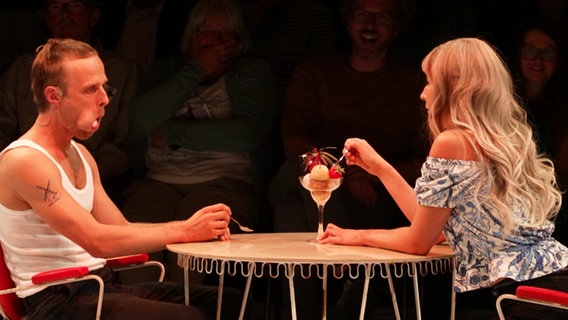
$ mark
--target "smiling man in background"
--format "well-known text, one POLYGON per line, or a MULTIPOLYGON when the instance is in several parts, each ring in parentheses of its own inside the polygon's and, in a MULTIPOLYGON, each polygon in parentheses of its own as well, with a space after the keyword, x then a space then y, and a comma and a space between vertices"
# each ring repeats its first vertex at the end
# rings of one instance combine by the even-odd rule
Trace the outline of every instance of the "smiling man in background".
MULTIPOLYGON (((314 203, 309 194, 299 184, 299 156, 310 148, 336 147, 341 148, 346 137, 355 136, 364 137, 387 158, 392 162, 408 181, 413 181, 418 177, 420 164, 425 154, 426 144, 422 130, 424 121, 419 96, 423 83, 419 68, 413 68, 392 56, 390 50, 409 17, 406 1, 390 0, 345 0, 342 13, 351 47, 349 52, 310 60, 300 63, 290 79, 281 125, 284 149, 287 160, 276 175, 270 190, 270 198, 275 217, 274 229, 278 232, 315 232, 318 217, 314 203)), ((340 223, 351 228, 393 228, 406 223, 393 200, 377 178, 354 166, 347 166, 342 186, 335 191, 326 205, 324 223, 340 223)), ((321 309, 314 300, 320 287, 313 279, 296 281, 297 291, 302 293, 302 298, 298 300, 298 310, 301 319, 320 318, 321 309)), ((285 306, 282 310, 288 313, 289 308, 285 306)))

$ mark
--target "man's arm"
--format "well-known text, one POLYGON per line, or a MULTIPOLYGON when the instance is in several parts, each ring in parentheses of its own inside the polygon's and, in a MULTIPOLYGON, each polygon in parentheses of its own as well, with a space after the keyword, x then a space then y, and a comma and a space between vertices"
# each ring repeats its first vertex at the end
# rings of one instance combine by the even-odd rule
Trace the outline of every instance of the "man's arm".
MULTIPOLYGON (((59 171, 53 163, 37 150, 26 148, 19 148, 7 152, 2 158, 2 166, 0 170, 1 185, 14 197, 12 201, 6 202, 2 197, 2 203, 17 210, 33 208, 47 224, 55 230, 79 245, 95 257, 106 257, 162 250, 168 243, 198 241, 227 236, 230 211, 225 205, 216 205, 205 208, 197 212, 188 220, 159 224, 140 225, 136 224, 128 224, 120 212, 108 198, 102 189, 99 178, 95 177, 95 197, 93 213, 86 210, 75 201, 63 188, 59 171)), ((91 156, 86 155, 95 175, 98 171, 91 156)))

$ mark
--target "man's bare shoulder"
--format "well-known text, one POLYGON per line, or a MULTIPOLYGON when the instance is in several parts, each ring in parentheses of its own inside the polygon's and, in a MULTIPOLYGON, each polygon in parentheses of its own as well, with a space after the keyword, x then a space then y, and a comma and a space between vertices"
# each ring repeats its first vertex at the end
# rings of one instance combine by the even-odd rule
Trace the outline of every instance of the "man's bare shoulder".
POLYGON ((55 164, 39 151, 29 147, 22 146, 4 152, 0 158, 0 202, 6 207, 15 210, 20 210, 27 209, 29 206, 25 204, 23 190, 36 188, 36 186, 44 184, 47 178, 58 174, 55 164))
POLYGON ((40 151, 34 148, 26 146, 20 146, 11 149, 4 152, 0 158, 0 168, 7 166, 11 168, 17 168, 21 166, 42 162, 43 159, 48 160, 46 156, 40 151))
POLYGON ((50 175, 54 172, 58 171, 54 163, 44 154, 40 151, 30 147, 22 146, 6 151, 0 158, 0 183, 5 184, 7 179, 14 179, 22 181, 27 179, 36 180, 33 178, 41 178, 41 176, 50 175))

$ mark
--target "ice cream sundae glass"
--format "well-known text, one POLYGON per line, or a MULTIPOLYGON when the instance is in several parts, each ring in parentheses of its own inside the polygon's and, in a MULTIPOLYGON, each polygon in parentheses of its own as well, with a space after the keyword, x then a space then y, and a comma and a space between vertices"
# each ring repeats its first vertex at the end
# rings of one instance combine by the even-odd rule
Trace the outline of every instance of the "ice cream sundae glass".
MULTIPOLYGON (((317 237, 321 236, 324 230, 323 223, 324 206, 330 198, 333 191, 341 185, 344 171, 338 162, 337 158, 324 150, 329 148, 315 149, 301 155, 302 160, 306 174, 299 177, 299 181, 304 188, 309 191, 317 207, 318 213, 318 224, 317 237)), ((317 238, 310 241, 317 242, 317 238)))

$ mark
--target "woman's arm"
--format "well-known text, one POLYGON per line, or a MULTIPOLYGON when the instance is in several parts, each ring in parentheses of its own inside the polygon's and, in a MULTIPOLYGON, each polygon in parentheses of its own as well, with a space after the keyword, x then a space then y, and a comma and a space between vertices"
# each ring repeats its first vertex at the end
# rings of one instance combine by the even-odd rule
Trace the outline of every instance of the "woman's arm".
MULTIPOLYGON (((347 163, 357 165, 363 168, 380 179, 405 215, 411 222, 411 226, 388 230, 353 230, 343 229, 333 225, 329 225, 324 234, 320 239, 320 243, 329 243, 372 246, 416 254, 426 254, 434 244, 443 239, 441 233, 451 213, 451 208, 426 207, 419 204, 413 189, 391 165, 386 161, 364 140, 353 138, 346 141, 345 148, 347 163)), ((471 144, 463 137, 464 133, 456 130, 447 130, 438 136, 433 143, 430 152, 431 157, 462 160, 475 160, 477 157, 471 144)))
POLYGON ((318 239, 320 244, 334 244, 351 245, 370 246, 414 254, 427 254, 433 246, 440 241, 443 228, 447 221, 451 212, 451 208, 442 208, 428 207, 417 205, 417 209, 414 215, 415 217, 410 226, 393 229, 369 229, 365 230, 343 229, 332 224, 328 225, 322 237, 318 239))

